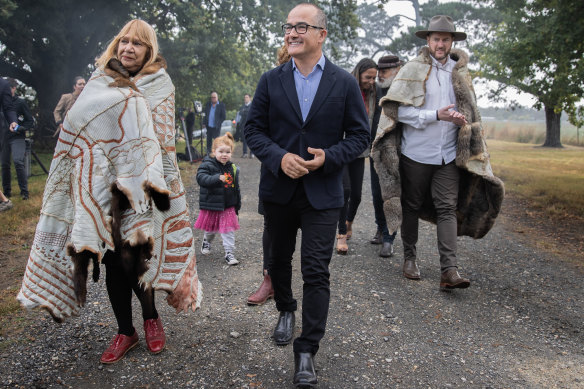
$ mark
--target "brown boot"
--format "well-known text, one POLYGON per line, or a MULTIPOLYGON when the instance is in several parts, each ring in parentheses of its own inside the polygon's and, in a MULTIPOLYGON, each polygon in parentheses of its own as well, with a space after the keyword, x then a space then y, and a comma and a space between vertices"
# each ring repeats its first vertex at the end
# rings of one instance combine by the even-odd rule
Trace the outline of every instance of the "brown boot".
POLYGON ((459 274, 455 267, 450 269, 442 273, 440 283, 440 288, 443 289, 468 288, 470 285, 470 279, 462 278, 459 274))
POLYGON ((264 271, 264 279, 258 290, 248 297, 247 304, 250 305, 261 305, 265 303, 268 299, 274 297, 274 291, 272 285, 271 278, 267 272, 268 271, 264 271))
POLYGON ((403 274, 406 278, 414 280, 418 280, 421 278, 419 269, 416 263, 415 259, 406 259, 404 260, 403 269, 403 274))
POLYGON ((346 238, 348 240, 350 240, 352 236, 352 226, 353 222, 346 221, 346 225, 347 229, 346 238))
POLYGON ((341 234, 337 235, 337 244, 336 249, 338 254, 342 255, 346 255, 348 253, 347 236, 348 235, 341 234))

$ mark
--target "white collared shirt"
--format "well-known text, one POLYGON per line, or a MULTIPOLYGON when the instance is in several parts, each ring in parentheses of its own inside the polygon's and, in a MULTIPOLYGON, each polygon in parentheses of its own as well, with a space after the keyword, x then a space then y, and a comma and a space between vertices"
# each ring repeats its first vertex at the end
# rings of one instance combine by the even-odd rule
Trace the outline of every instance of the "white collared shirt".
MULTIPOLYGON (((426 91, 424 104, 420 107, 402 106, 398 107, 398 121, 403 123, 403 128, 401 144, 401 152, 406 156, 414 161, 426 164, 439 165, 443 163, 449 163, 455 159, 458 130, 458 126, 451 122, 437 120, 437 109, 456 103, 452 82, 452 72, 456 62, 449 57, 444 65, 432 58, 432 67, 425 85, 426 91)), ((457 110, 456 106, 452 109, 457 110)))

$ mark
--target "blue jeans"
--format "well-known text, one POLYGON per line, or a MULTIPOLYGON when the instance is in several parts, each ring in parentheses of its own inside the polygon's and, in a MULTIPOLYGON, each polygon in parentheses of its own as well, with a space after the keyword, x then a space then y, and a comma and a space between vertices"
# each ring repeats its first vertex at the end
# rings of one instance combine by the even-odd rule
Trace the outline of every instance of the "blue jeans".
POLYGON ((1 158, 1 166, 3 191, 6 196, 11 196, 11 156, 14 163, 18 182, 20 189, 20 196, 29 198, 28 185, 27 186, 28 178, 25 169, 25 160, 26 142, 24 138, 18 137, 14 137, 10 138, 5 138, 2 143, 1 158))
POLYGON ((371 189, 373 200, 374 211, 375 217, 375 222, 377 226, 377 230, 382 232, 383 242, 393 243, 397 233, 397 231, 390 235, 387 226, 385 215, 383 209, 383 200, 382 198, 380 184, 378 175, 375 170, 373 160, 369 157, 370 165, 371 189))

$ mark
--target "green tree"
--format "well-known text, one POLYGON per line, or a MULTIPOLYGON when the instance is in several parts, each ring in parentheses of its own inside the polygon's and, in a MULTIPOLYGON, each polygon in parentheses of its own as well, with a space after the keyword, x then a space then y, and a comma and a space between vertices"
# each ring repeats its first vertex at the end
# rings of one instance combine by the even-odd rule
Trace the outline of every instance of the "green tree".
POLYGON ((543 147, 562 147, 560 140, 560 117, 562 111, 566 111, 571 122, 576 125, 581 123, 583 111, 575 105, 584 97, 584 45, 582 41, 584 34, 584 2, 569 0, 494 0, 493 4, 502 16, 502 23, 494 27, 480 50, 481 76, 518 89, 537 97, 536 109, 544 108, 546 117, 546 137, 543 147))
MULTIPOLYGON (((157 0, 143 0, 136 2, 125 0, 114 2, 102 0, 56 0, 48 1, 26 0, 0 0, 0 74, 18 79, 35 90, 40 116, 40 127, 49 126, 52 121, 52 111, 61 94, 72 91, 72 77, 79 75, 87 76, 92 72, 95 59, 125 22, 133 18, 141 18, 153 25, 157 32, 162 53, 168 62, 168 70, 176 86, 177 107, 190 107, 194 99, 206 101, 211 90, 217 90, 229 110, 235 110, 241 103, 244 92, 252 93, 261 73, 274 65, 277 47, 282 43, 281 27, 291 6, 289 2, 282 0, 201 0, 193 1, 171 0, 161 2, 157 0)), ((317 2, 329 15, 329 41, 333 48, 330 54, 334 59, 336 53, 333 43, 352 38, 358 22, 354 14, 356 0, 327 0, 317 2)))

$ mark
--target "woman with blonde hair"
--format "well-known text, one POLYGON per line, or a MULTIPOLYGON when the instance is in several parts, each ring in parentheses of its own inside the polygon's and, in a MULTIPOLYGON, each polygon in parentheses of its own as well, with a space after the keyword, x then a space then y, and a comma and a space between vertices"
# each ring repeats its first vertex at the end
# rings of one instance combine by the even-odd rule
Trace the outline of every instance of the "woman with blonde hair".
POLYGON ((141 303, 146 345, 151 353, 159 353, 164 349, 166 340, 164 329, 154 303, 154 289, 168 292, 167 302, 179 311, 198 308, 202 295, 197 274, 193 235, 190 226, 184 190, 176 162, 174 135, 174 86, 165 70, 166 64, 159 52, 154 29, 144 21, 132 20, 123 27, 97 61, 97 67, 83 93, 65 117, 45 190, 41 213, 22 286, 18 298, 26 308, 40 307, 46 309, 58 322, 78 312, 86 300, 86 286, 89 264, 93 262, 93 280, 98 281, 100 262, 105 265, 107 291, 118 326, 118 332, 101 358, 102 363, 115 363, 139 343, 138 335, 132 324, 132 290, 141 303))

